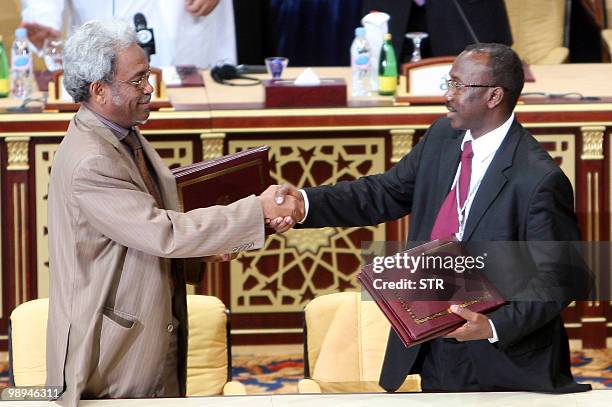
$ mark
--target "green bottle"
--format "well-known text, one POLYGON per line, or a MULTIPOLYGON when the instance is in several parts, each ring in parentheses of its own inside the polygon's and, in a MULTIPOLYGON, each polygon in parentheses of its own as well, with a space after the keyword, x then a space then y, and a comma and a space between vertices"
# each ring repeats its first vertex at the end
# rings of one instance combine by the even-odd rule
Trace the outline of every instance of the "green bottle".
POLYGON ((0 38, 0 98, 6 97, 9 95, 10 87, 10 74, 7 55, 4 48, 2 35, 0 38))
POLYGON ((391 41, 392 35, 388 33, 384 35, 384 40, 380 54, 379 75, 379 95, 394 95, 396 91, 398 71, 397 62, 393 46, 391 41))

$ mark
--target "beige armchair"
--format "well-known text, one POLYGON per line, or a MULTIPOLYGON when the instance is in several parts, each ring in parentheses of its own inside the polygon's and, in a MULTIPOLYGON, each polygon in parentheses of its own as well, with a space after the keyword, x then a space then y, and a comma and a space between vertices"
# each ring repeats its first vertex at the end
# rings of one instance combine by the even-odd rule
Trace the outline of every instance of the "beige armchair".
MULTIPOLYGON (((373 301, 361 301, 361 293, 351 292, 344 292, 320 296, 309 303, 305 309, 305 353, 304 358, 305 378, 298 383, 298 393, 342 392, 385 392, 378 384, 387 341, 390 325, 373 301)), ((420 376, 411 374, 398 391, 420 391, 420 376)))
POLYGON ((224 304, 217 297, 200 295, 188 295, 187 299, 189 331, 187 366, 187 396, 200 396, 221 394, 228 395, 246 395, 246 388, 241 382, 231 381, 231 350, 229 320, 228 312, 224 304))
MULTIPOLYGON (((226 394, 237 395, 246 394, 246 388, 242 383, 231 381, 231 346, 229 340, 229 327, 226 307, 217 297, 188 294, 187 299, 189 326, 187 373, 187 396, 196 396, 226 394)), ((48 309, 48 298, 29 301, 16 307, 10 315, 9 365, 11 384, 18 386, 44 386, 46 378, 46 332, 48 309)))
POLYGON ((566 62, 569 54, 569 15, 566 9, 567 0, 505 0, 507 10, 513 37, 513 48, 527 64, 557 64, 566 62))
POLYGON ((9 343, 9 379, 12 386, 44 386, 46 379, 46 333, 48 309, 48 298, 29 301, 18 306, 13 310, 10 316, 9 343))

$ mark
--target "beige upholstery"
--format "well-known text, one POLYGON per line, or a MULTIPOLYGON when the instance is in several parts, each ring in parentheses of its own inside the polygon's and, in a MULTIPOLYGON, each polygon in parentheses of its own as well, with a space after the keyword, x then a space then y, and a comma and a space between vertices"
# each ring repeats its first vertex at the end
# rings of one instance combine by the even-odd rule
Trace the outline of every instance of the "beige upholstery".
MULTIPOLYGON (((361 293, 345 292, 321 296, 311 301, 305 308, 305 318, 307 333, 307 356, 312 378, 300 381, 297 388, 300 393, 335 392, 380 392, 384 391, 378 384, 390 326, 385 318, 373 301, 361 301, 361 293)), ((418 375, 411 375, 406 381, 399 391, 417 391, 421 388, 418 375)))
POLYGON ((187 375, 187 396, 200 396, 220 394, 246 394, 244 385, 238 382, 227 383, 228 373, 228 353, 227 330, 227 315, 225 306, 217 297, 198 295, 187 295, 189 333, 187 375))
POLYGON ((526 63, 533 64, 557 64, 566 62, 569 52, 568 48, 564 45, 566 0, 505 0, 513 37, 513 48, 526 63))
MULTIPOLYGON (((187 295, 189 318, 189 344, 187 374, 187 396, 223 394, 246 394, 244 385, 238 382, 227 382, 228 370, 227 316, 225 306, 217 297, 196 295, 187 295)), ((11 360, 15 386, 43 386, 46 378, 45 351, 46 331, 48 308, 48 299, 36 299, 20 305, 11 312, 11 360)))
POLYGON ((10 317, 11 327, 11 360, 14 382, 15 386, 44 386, 46 379, 46 332, 48 309, 48 298, 29 301, 20 305, 13 310, 10 317))

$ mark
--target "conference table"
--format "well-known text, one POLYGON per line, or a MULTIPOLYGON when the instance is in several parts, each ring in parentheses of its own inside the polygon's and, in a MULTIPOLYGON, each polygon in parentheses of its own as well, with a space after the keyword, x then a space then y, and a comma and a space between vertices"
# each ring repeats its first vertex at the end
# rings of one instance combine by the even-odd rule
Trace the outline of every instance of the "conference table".
MULTIPOLYGON (((176 167, 263 145, 270 146, 271 176, 275 183, 289 183, 301 187, 333 183, 387 170, 412 149, 432 122, 446 114, 445 105, 395 103, 393 98, 377 96, 348 99, 346 107, 265 108, 263 86, 224 86, 214 82, 208 72, 203 72, 205 87, 160 90, 173 106, 152 112, 142 131, 169 167, 176 167)), ((246 253, 230 263, 210 265, 202 283, 190 291, 220 297, 231 310, 233 344, 253 344, 298 343, 302 341, 302 310, 309 300, 321 294, 359 288, 356 278, 361 262, 361 241, 404 241, 407 235, 408 217, 396 221, 366 228, 330 228, 294 231, 268 237, 264 249, 246 253)), ((530 66, 536 81, 525 84, 525 93, 572 94, 562 97, 535 96, 519 104, 515 110, 517 118, 536 137, 564 171, 574 186, 578 219, 585 241, 607 241, 612 234, 611 198, 612 172, 610 133, 612 129, 612 64, 567 64, 551 66, 530 66)), ((6 349, 9 314, 15 306, 28 300, 48 295, 47 189, 53 156, 74 113, 50 110, 33 113, 0 113, 0 175, 2 198, 0 202, 2 267, 0 329, 0 349, 6 349)), ((581 341, 584 347, 605 347, 607 337, 612 336, 612 307, 609 301, 594 301, 571 305, 564 315, 570 337, 581 341)), ((344 77, 350 88, 350 69, 333 68, 314 68, 320 77, 344 77)), ((284 77, 296 77, 304 68, 287 68, 284 77)), ((14 100, 0 99, 0 109, 19 103, 14 100)))
MULTIPOLYGON (((474 393, 381 394, 357 394, 261 395, 197 397, 177 399, 148 399, 82 400, 79 407, 137 407, 141 406, 186 407, 204 406, 209 407, 290 407, 330 406, 337 407, 385 407, 389 406, 424 407, 480 407, 484 406, 507 407, 529 406, 538 407, 595 407, 612 405, 612 390, 595 390, 585 393, 555 395, 547 394, 516 392, 474 393)), ((35 401, 6 401, 0 403, 4 407, 38 407, 57 406, 55 402, 35 401)))

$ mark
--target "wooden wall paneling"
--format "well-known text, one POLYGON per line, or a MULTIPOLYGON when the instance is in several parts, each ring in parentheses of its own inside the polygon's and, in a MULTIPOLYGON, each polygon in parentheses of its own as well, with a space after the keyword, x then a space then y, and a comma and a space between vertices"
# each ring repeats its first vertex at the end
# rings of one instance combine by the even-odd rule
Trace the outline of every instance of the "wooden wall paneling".
MULTIPOLYGON (((579 139, 580 153, 579 187, 577 211, 583 234, 583 240, 596 242, 601 240, 605 224, 603 217, 603 210, 607 205, 603 202, 604 197, 602 191, 606 188, 603 183, 605 171, 604 166, 604 155, 603 145, 606 128, 602 126, 585 126, 580 128, 581 135, 579 139)), ((583 302, 581 316, 583 348, 601 348, 606 346, 606 318, 603 303, 599 300, 583 302)), ((596 271, 600 268, 602 252, 599 245, 588 245, 588 261, 596 271)), ((595 273, 596 285, 601 284, 602 277, 600 273, 595 273)))

